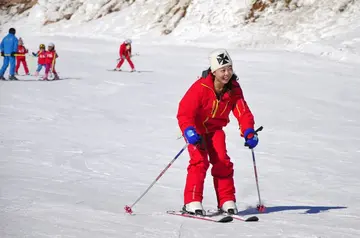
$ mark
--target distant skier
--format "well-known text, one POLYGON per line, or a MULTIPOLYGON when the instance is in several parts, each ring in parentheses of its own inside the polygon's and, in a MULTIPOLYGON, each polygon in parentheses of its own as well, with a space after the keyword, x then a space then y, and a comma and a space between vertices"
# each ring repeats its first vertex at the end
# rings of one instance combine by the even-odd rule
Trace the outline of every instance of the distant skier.
POLYGON ((10 62, 10 65, 9 80, 18 80, 15 76, 15 55, 17 51, 18 47, 18 40, 15 35, 16 34, 16 30, 14 28, 10 28, 9 31, 8 35, 3 38, 0 44, 0 48, 1 54, 4 58, 3 64, 1 69, 0 70, 0 79, 5 80, 4 75, 5 72, 10 62))
POLYGON ((132 45, 131 47, 132 42, 130 39, 126 39, 120 46, 119 53, 120 57, 120 61, 119 62, 114 70, 121 71, 121 69, 120 69, 126 58, 131 68, 131 72, 135 71, 135 67, 131 59, 132 55, 131 53, 132 51, 132 45))
POLYGON ((237 77, 233 72, 232 61, 227 51, 221 48, 210 53, 210 68, 202 73, 202 77, 195 82, 188 90, 181 100, 179 105, 177 117, 179 126, 185 138, 190 144, 188 147, 190 158, 184 193, 184 205, 183 210, 193 214, 205 214, 202 204, 203 196, 204 182, 210 161, 212 165, 211 173, 217 198, 218 209, 233 214, 238 212, 236 205, 235 190, 233 175, 234 174, 233 165, 227 153, 225 138, 225 134, 223 128, 229 123, 229 115, 231 110, 238 121, 240 128, 240 135, 244 137, 249 148, 253 148, 257 146, 258 142, 257 134, 254 130, 254 118, 244 98, 241 87, 237 81, 237 77))
POLYGON ((45 49, 45 45, 44 44, 40 44, 39 47, 39 51, 36 53, 32 52, 32 54, 34 57, 38 57, 38 65, 35 74, 35 76, 38 76, 43 66, 46 70, 46 63, 47 53, 45 49))
POLYGON ((54 74, 54 80, 58 80, 59 78, 59 77, 56 71, 55 66, 56 62, 56 58, 58 58, 58 55, 55 50, 55 46, 53 43, 49 43, 48 46, 48 50, 46 53, 46 67, 44 80, 48 80, 48 75, 50 71, 54 74))
POLYGON ((24 68, 25 72, 26 75, 30 75, 26 60, 26 58, 25 54, 29 53, 28 52, 28 49, 25 48, 22 38, 20 37, 18 41, 18 46, 16 60, 16 67, 15 71, 17 75, 18 73, 18 71, 21 63, 22 63, 24 68))

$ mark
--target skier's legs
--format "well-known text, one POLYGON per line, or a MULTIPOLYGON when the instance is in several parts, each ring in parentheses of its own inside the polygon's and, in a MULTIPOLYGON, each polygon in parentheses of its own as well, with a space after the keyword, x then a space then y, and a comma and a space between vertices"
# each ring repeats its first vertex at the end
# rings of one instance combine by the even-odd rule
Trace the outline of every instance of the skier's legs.
POLYGON ((122 57, 121 59, 117 65, 116 68, 120 68, 124 62, 124 60, 122 57))
POLYGON ((206 175, 206 172, 209 166, 208 156, 206 150, 202 149, 200 145, 196 146, 190 144, 188 147, 190 158, 189 164, 187 169, 188 173, 187 174, 186 183, 184 191, 184 205, 195 201, 202 202, 203 198, 203 193, 204 183, 206 175))
POLYGON ((49 63, 45 65, 45 74, 47 75, 49 72, 51 67, 51 63, 50 65, 49 63))
POLYGON ((45 74, 44 79, 48 80, 46 79, 48 79, 48 74, 50 70, 51 66, 51 64, 49 63, 45 65, 45 74))
POLYGON ((43 66, 42 64, 38 64, 36 71, 38 74, 40 72, 43 66))
POLYGON ((212 135, 212 136, 207 138, 207 148, 212 166, 211 173, 213 177, 214 186, 217 197, 218 202, 218 206, 221 207, 227 201, 235 201, 235 189, 233 177, 234 172, 233 168, 233 164, 230 160, 230 158, 227 154, 225 139, 225 134, 223 130, 216 130, 212 135))
POLYGON ((17 75, 18 73, 18 72, 20 65, 21 60, 18 58, 16 58, 16 66, 15 71, 17 75))
POLYGON ((14 76, 15 74, 15 67, 16 61, 14 56, 10 56, 9 58, 10 68, 10 76, 14 76))
POLYGON ((0 71, 0 77, 3 76, 9 64, 9 58, 10 58, 9 56, 5 56, 4 58, 2 67, 0 71))
POLYGON ((25 74, 29 74, 29 70, 27 64, 26 59, 24 59, 21 61, 24 67, 25 73, 25 74))
POLYGON ((133 63, 130 57, 128 57, 126 58, 132 70, 134 70, 134 68, 135 68, 133 63))

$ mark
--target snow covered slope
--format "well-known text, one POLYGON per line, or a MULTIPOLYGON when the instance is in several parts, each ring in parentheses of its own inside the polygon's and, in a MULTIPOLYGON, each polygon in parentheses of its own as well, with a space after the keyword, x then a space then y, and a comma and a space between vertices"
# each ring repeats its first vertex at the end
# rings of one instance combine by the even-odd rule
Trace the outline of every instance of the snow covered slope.
MULTIPOLYGON (((359 172, 360 100, 359 89, 360 1, 330 0, 299 0, 287 10, 278 4, 262 13, 255 23, 244 24, 249 5, 248 1, 222 0, 173 1, 157 0, 127 1, 63 0, 39 0, 38 5, 23 13, 12 18, 1 12, 0 23, 2 35, 11 27, 17 27, 17 36, 23 37, 28 48, 33 51, 42 43, 54 42, 60 56, 56 66, 64 80, 49 82, 38 81, 34 78, 21 76, 18 82, 0 81, 0 238, 27 237, 82 237, 86 238, 135 237, 181 237, 332 238, 360 238, 359 220, 359 172), (264 126, 256 152, 261 194, 268 208, 266 214, 259 214, 260 223, 213 224, 166 215, 165 210, 181 209, 188 154, 184 153, 152 189, 134 208, 135 216, 124 215, 123 207, 132 203, 148 186, 185 143, 178 139, 179 131, 175 116, 179 100, 191 84, 208 64, 207 57, 210 50, 206 47, 228 47, 247 100, 254 114, 258 126, 264 126), (105 71, 115 67, 119 43, 130 36, 134 41, 134 51, 140 54, 134 58, 135 68, 148 72, 131 74, 105 71)), ((254 214, 257 197, 250 151, 244 148, 233 116, 230 125, 226 128, 228 151, 235 165, 236 192, 240 214, 247 215, 254 214)), ((213 209, 216 205, 210 173, 205 184, 205 209, 213 209)), ((36 63, 33 58, 28 58, 30 69, 34 72, 36 63)))
MULTIPOLYGON (((329 56, 336 59, 359 61, 360 31, 360 1, 346 0, 293 0, 287 8, 282 4, 277 4, 261 13, 259 18, 253 23, 246 24, 244 20, 248 13, 251 5, 251 0, 199 0, 195 1, 187 0, 176 1, 160 0, 139 0, 133 1, 113 0, 109 1, 77 0, 39 0, 37 4, 30 10, 14 18, 9 22, 0 26, 4 33, 11 26, 15 26, 23 36, 34 33, 103 38, 110 40, 122 40, 129 37, 148 44, 180 44, 210 46, 218 45, 230 47, 254 48, 282 48, 329 56), (171 32, 167 35, 163 34, 171 32)), ((7 19, 4 15, 3 19, 7 19)))
MULTIPOLYGON (((246 98, 255 116, 257 125, 264 125, 256 151, 261 193, 269 212, 259 215, 260 223, 212 224, 164 214, 167 209, 181 209, 188 154, 184 153, 140 202, 134 207, 135 217, 124 214, 123 207, 135 201, 185 143, 176 139, 179 134, 176 118, 178 102, 187 89, 207 65, 208 48, 177 46, 133 46, 140 55, 134 58, 137 69, 152 71, 132 74, 105 71, 115 66, 117 42, 50 36, 41 38, 45 42, 57 40, 57 47, 60 57, 57 63, 58 70, 65 79, 53 82, 34 81, 32 77, 21 77, 21 82, 0 81, 0 238, 43 238, 48 237, 75 238, 127 238, 131 237, 182 238, 235 237, 282 238, 356 238, 360 236, 359 221, 359 188, 360 118, 359 69, 357 64, 335 62, 305 54, 277 51, 230 50, 246 98)), ((257 197, 250 151, 244 147, 235 121, 232 116, 230 125, 226 128, 228 151, 235 165, 235 175, 238 203, 241 214, 254 214, 257 197)), ((206 180, 204 206, 208 209, 215 209, 216 201, 210 173, 206 180)), ((28 47, 37 47, 39 39, 35 36, 27 39, 28 47)))

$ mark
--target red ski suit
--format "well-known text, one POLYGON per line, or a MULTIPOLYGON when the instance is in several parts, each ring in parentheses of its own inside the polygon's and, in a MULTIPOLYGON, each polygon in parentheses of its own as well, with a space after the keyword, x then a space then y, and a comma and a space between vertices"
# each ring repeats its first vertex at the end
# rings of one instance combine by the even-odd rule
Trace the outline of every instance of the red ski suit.
POLYGON ((55 67, 56 62, 56 58, 58 58, 58 55, 55 50, 51 50, 53 51, 46 51, 46 60, 45 58, 46 65, 45 74, 48 74, 51 69, 53 71, 51 72, 55 74, 57 73, 55 67))
POLYGON ((118 64, 117 64, 116 68, 120 68, 126 59, 128 62, 132 70, 133 69, 135 68, 133 62, 131 60, 131 46, 130 44, 122 43, 119 50, 120 60, 118 64), (130 46, 128 50, 127 47, 127 46, 130 46))
POLYGON ((29 52, 28 51, 24 46, 20 45, 18 47, 17 53, 19 54, 23 54, 20 56, 16 56, 16 67, 15 71, 18 75, 18 71, 21 63, 23 64, 24 68, 26 74, 30 73, 29 72, 26 60, 25 54, 29 52))
POLYGON ((198 134, 200 134, 203 140, 200 145, 189 145, 188 148, 190 158, 184 193, 184 205, 197 200, 202 202, 203 196, 204 181, 206 176, 206 172, 211 162, 212 166, 211 173, 213 177, 213 181, 219 208, 227 201, 236 201, 235 196, 235 189, 233 177, 233 164, 227 154, 225 139, 225 134, 222 128, 228 124, 231 110, 237 119, 240 127, 241 136, 247 128, 254 128, 254 118, 245 100, 240 86, 236 80, 234 74, 227 86, 227 91, 220 96, 216 95, 214 87, 214 81, 212 73, 208 71, 208 75, 197 80, 188 90, 180 102, 177 115, 178 123, 182 132, 189 126, 194 126, 198 134))
POLYGON ((41 51, 40 49, 36 54, 36 55, 38 58, 38 64, 42 65, 46 65, 47 57, 47 51, 43 50, 41 51))

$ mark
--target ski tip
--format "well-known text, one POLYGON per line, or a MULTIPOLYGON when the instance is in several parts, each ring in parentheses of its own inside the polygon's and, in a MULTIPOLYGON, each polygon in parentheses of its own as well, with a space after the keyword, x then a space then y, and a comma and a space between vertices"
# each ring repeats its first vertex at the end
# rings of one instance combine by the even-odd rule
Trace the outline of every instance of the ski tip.
POLYGON ((255 222, 259 221, 259 218, 256 216, 252 216, 248 218, 244 221, 249 222, 255 222))
POLYGON ((233 221, 233 217, 229 216, 225 216, 227 217, 224 217, 217 221, 221 223, 225 223, 233 221))

